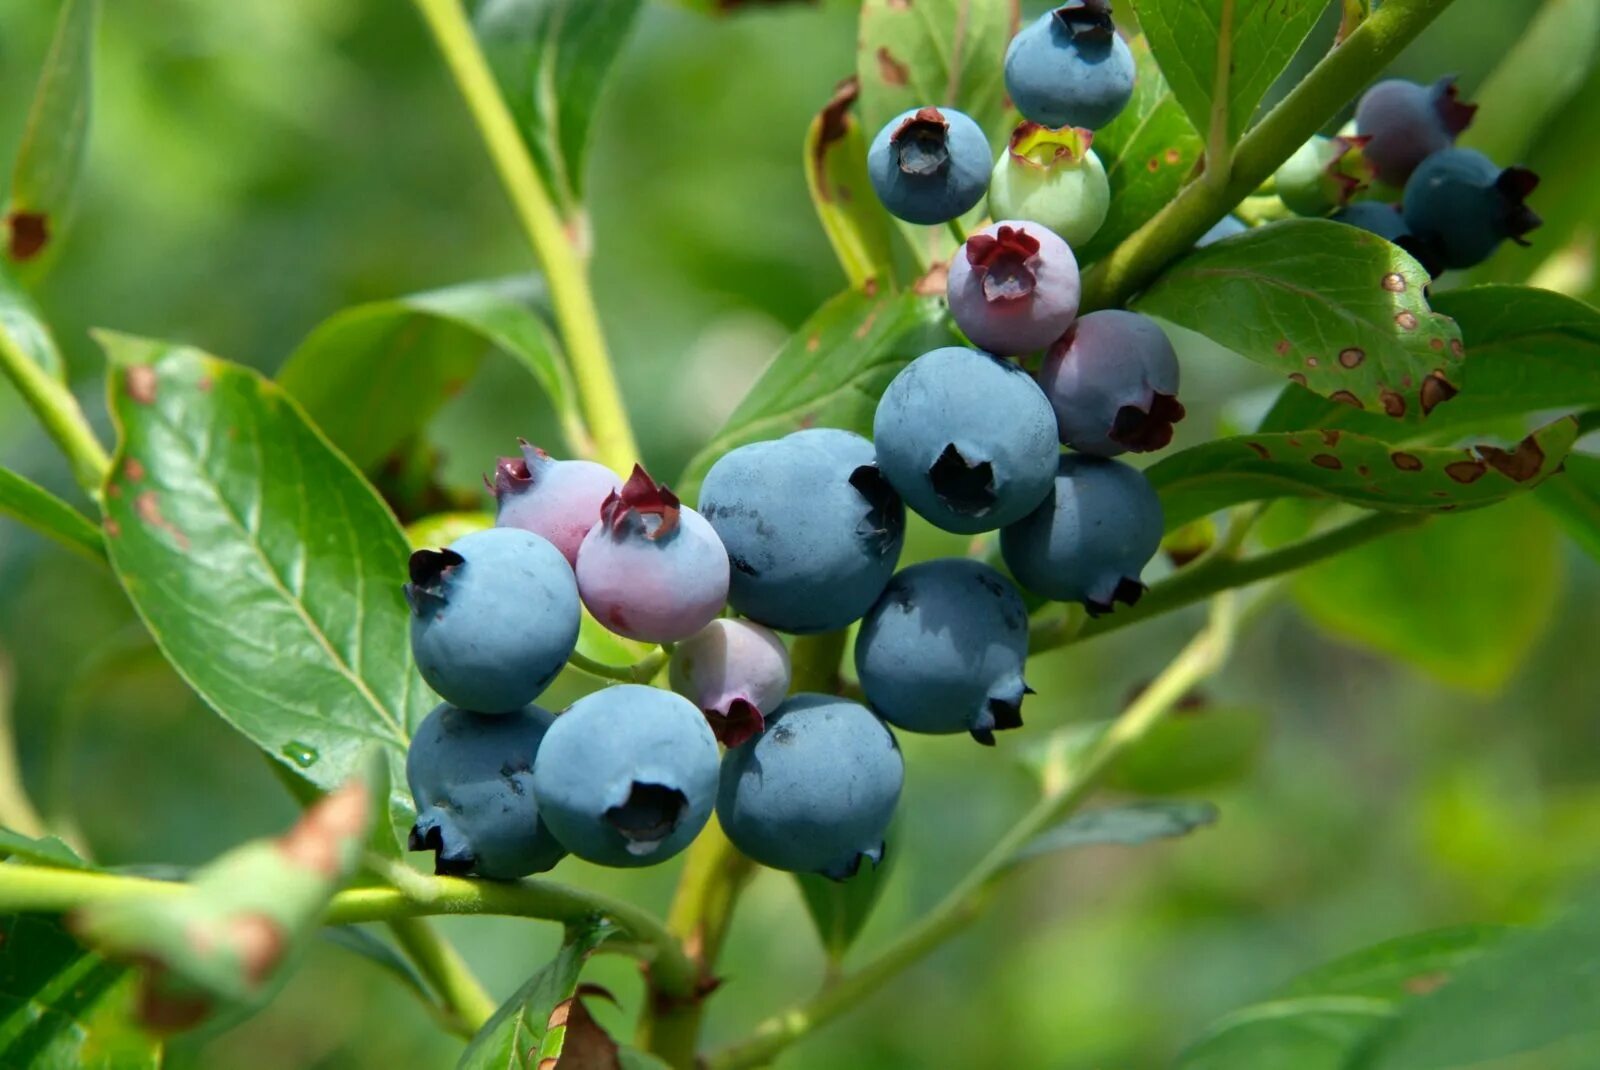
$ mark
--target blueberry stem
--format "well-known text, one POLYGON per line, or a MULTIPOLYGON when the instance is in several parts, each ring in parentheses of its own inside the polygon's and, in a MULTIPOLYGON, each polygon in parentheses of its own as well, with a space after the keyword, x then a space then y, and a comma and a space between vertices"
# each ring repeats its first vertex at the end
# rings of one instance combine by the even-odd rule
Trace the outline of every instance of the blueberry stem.
POLYGON ((671 655, 671 644, 664 644, 655 651, 630 666, 613 666, 595 661, 575 651, 568 659, 569 665, 589 675, 603 679, 632 683, 646 684, 652 681, 666 665, 671 655))
POLYGON ((958 248, 964 245, 968 236, 959 218, 954 218, 946 222, 947 228, 956 241, 958 248))
POLYGON ((1450 4, 1452 0, 1387 0, 1314 67, 1311 72, 1238 142, 1224 178, 1201 176, 1187 184, 1172 201, 1115 249, 1084 278, 1083 311, 1119 306, 1153 279, 1169 263, 1192 248, 1195 241, 1269 177, 1310 137, 1318 132, 1450 4))
POLYGON ((0 367, 21 397, 33 411, 43 428, 67 459, 80 486, 97 503, 100 499, 102 485, 110 468, 110 458, 92 429, 79 403, 65 383, 50 374, 26 352, 9 332, 0 325, 0 367))
POLYGON ((389 921, 388 925, 400 949, 438 996, 446 1027, 469 1040, 495 1012, 496 1005, 454 947, 440 936, 425 918, 397 918, 389 921))
POLYGON ((1229 657, 1241 620, 1232 592, 1215 597, 1209 621, 1146 690, 1112 724, 1090 748, 1046 777, 1041 797, 959 884, 919 921, 864 966, 842 975, 809 1001, 790 1008, 763 1022, 749 1037, 710 1054, 701 1064, 709 1070, 736 1070, 768 1064, 780 1051, 816 1028, 858 1006, 861 1000, 966 926, 980 914, 997 882, 1018 866, 1019 854, 1035 837, 1071 812, 1092 793, 1099 780, 1125 752, 1143 738, 1199 683, 1219 670, 1229 657))
POLYGON ((585 264, 552 197, 536 169, 459 0, 414 0, 463 96, 541 268, 578 393, 578 401, 593 444, 593 457, 618 472, 628 472, 639 455, 603 336, 585 264))

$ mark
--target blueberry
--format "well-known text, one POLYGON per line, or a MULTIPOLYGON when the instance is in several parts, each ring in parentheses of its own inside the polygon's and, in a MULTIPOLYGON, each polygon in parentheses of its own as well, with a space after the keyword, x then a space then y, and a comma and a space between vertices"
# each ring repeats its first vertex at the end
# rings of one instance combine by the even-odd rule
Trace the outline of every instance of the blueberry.
POLYGON ((523 529, 546 538, 574 565, 580 544, 598 518, 601 505, 608 496, 621 488, 621 480, 606 466, 586 460, 556 460, 538 448, 519 439, 521 458, 500 458, 490 488, 497 501, 497 526, 523 529))
POLYGON ((600 623, 617 634, 647 642, 675 642, 694 634, 722 612, 729 586, 729 558, 714 529, 699 513, 682 506, 669 489, 654 482, 637 464, 627 484, 604 501, 599 519, 580 545, 576 569, 577 583, 585 605, 600 623))
POLYGON ((1447 77, 1428 87, 1402 80, 1386 80, 1371 87, 1358 102, 1355 121, 1357 134, 1368 139, 1362 151, 1381 181, 1396 188, 1403 186, 1424 158, 1453 146, 1457 136, 1470 124, 1477 107, 1460 101, 1453 78, 1447 77))
POLYGON ((888 122, 877 134, 869 148, 867 166, 874 189, 889 212, 911 223, 938 224, 957 218, 976 206, 983 198, 989 182, 990 146, 979 125, 967 115, 952 108, 925 107, 906 111, 888 122))
POLYGON ((776 711, 761 734, 728 751, 723 760, 717 803, 718 818, 729 839, 746 856, 766 866, 796 872, 817 872, 838 880, 856 874, 862 860, 881 862, 884 838, 900 794, 904 772, 902 758, 891 731, 865 707, 847 700, 820 694, 795 695, 776 711))
POLYGON ((1028 614, 1019 591, 1001 573, 979 561, 949 557, 915 565, 899 572, 861 626, 855 648, 855 664, 865 697, 872 709, 892 724, 910 731, 941 734, 967 732, 984 745, 993 745, 994 731, 1020 727, 1022 698, 1030 691, 1022 678, 1028 645, 1028 614))
POLYGON ((1137 69, 1128 46, 1115 31, 1109 0, 1067 0, 1034 21, 1014 37, 1005 56, 1004 78, 1008 95, 1025 118, 1049 127, 1075 126, 1097 129, 1111 123, 1131 99, 1137 69))
POLYGON ((762 730, 765 715, 776 709, 787 695, 790 682, 790 657, 781 640, 770 630, 747 620, 717 619, 675 648, 669 666, 670 685, 702 710, 718 740, 733 747, 762 730))
POLYGON ((1053 129, 1025 121, 1017 127, 995 166, 990 184, 989 209, 992 216, 1032 220, 1053 230, 1071 246, 1080 246, 1090 241, 1103 224, 1110 206, 1110 191, 1106 171, 1091 147, 1092 131, 1069 127, 1053 129))
POLYGON ((480 713, 504 713, 520 709, 536 698, 559 672, 575 648, 581 614, 572 569, 551 542, 518 528, 494 528, 464 536, 445 550, 419 550, 410 556, 410 583, 403 588, 412 610, 411 644, 419 670, 430 686, 451 704, 480 713))
POLYGON ((627 867, 653 865, 666 860, 690 844, 708 820, 716 797, 719 759, 716 741, 702 714, 686 699, 668 691, 641 685, 616 685, 584 697, 559 716, 547 734, 534 765, 534 790, 540 813, 555 837, 574 855, 600 865, 627 867))
POLYGON ((860 436, 840 430, 812 429, 793 433, 779 440, 744 445, 722 456, 708 472, 700 494, 700 509, 725 544, 732 567, 728 600, 736 611, 772 627, 797 634, 840 629, 860 618, 880 594, 897 564, 904 537, 904 505, 877 468, 872 444, 860 436))
POLYGON ((1291 211, 1303 216, 1320 217, 1351 203, 1353 198, 1370 184, 1371 167, 1361 152, 1362 138, 1314 136, 1304 144, 1275 172, 1274 185, 1278 196, 1291 211))
POLYGON ((1333 221, 1357 227, 1397 244, 1402 240, 1412 236, 1399 207, 1378 201, 1365 200, 1353 203, 1332 216, 1333 221))
POLYGON ((496 879, 514 879, 551 869, 566 853, 541 819, 533 791, 532 767, 553 716, 535 705, 500 715, 473 714, 444 703, 433 710, 418 728, 407 755, 406 776, 419 815, 410 835, 410 850, 435 852, 437 874, 475 875, 496 879))
POLYGON ((1179 367, 1175 351, 1161 328, 1144 315, 1120 310, 1103 310, 1079 318, 1048 354, 1038 378, 1054 409, 1061 443, 1081 452, 1109 458, 1128 451, 1143 452, 1165 448, 1173 437, 1173 424, 1185 417, 1184 407, 1178 400, 1179 367))
POLYGON ((1077 314, 1081 292, 1079 270, 1070 246, 1053 232, 1039 223, 1006 220, 973 233, 949 263, 948 295, 952 316, 972 343, 995 354, 1015 355, 1043 349, 1062 335, 1077 314))
POLYGON ((1441 268, 1465 269, 1485 261, 1507 237, 1523 245, 1522 237, 1542 223, 1538 216, 1524 202, 1537 186, 1540 178, 1532 172, 1521 168, 1500 169, 1483 154, 1468 149, 1448 149, 1428 157, 1416 169, 1404 188, 1404 221, 1416 238, 1435 254, 1441 268))
POLYGON ((1223 217, 1195 242, 1195 248, 1203 248, 1239 234, 1244 233, 1250 229, 1244 222, 1232 215, 1223 217))
POLYGON ((1025 370, 987 353, 958 346, 934 350, 913 361, 896 376, 880 399, 874 419, 874 437, 879 469, 912 509, 943 530, 966 534, 992 530, 1025 516, 1049 493, 1058 447, 1054 413, 1042 391, 1025 370))
POLYGON ((1145 590, 1138 575, 1158 550, 1164 529, 1160 502, 1143 473, 1118 461, 1083 455, 1062 455, 1052 492, 1033 514, 1001 531, 1001 549, 1007 567, 1023 587, 1045 598, 1083 603, 1093 615, 1110 612, 1117 601, 1134 604, 1145 590))

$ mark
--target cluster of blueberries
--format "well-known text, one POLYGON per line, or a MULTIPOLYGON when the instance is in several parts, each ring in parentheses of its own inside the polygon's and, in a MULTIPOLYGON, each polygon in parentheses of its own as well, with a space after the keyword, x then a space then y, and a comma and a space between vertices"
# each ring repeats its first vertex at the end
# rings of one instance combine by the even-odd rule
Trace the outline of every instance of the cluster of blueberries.
POLYGON ((1276 194, 1295 214, 1328 217, 1369 231, 1404 248, 1435 276, 1448 269, 1467 269, 1483 262, 1507 239, 1519 242, 1542 221, 1525 203, 1540 181, 1535 173, 1520 167, 1501 168, 1480 151, 1455 147, 1456 138, 1470 125, 1477 107, 1461 100, 1452 77, 1427 86, 1401 80, 1385 80, 1372 86, 1359 101, 1354 119, 1337 137, 1314 137, 1279 170, 1274 182, 1276 194))
POLYGON ((1027 117, 991 175, 987 141, 971 119, 952 109, 918 108, 891 122, 870 150, 875 185, 890 212, 917 223, 948 223, 989 195, 993 215, 1012 217, 972 233, 950 263, 947 294, 955 323, 976 347, 937 348, 906 365, 879 400, 872 438, 820 427, 732 449, 708 470, 695 511, 637 466, 627 481, 592 461, 554 459, 529 445, 495 468, 496 527, 412 556, 407 594, 414 654, 423 677, 445 700, 417 730, 406 767, 418 814, 410 846, 435 852, 438 871, 508 879, 548 869, 567 853, 607 866, 651 865, 673 856, 697 835, 715 809, 730 841, 751 859, 776 868, 844 878, 878 859, 903 783, 903 759, 888 724, 919 733, 969 733, 981 743, 1021 723, 1029 613, 1018 583, 1038 597, 1083 603, 1094 614, 1140 597, 1140 572, 1158 549, 1163 527, 1160 503, 1142 473, 1113 457, 1166 446, 1180 417, 1177 356, 1155 323, 1123 310, 1078 316, 1080 277, 1070 242, 1089 238, 1105 214, 1104 172, 1089 151, 1090 128, 1110 121, 1130 99, 1135 68, 1102 0, 1077 0, 1050 13, 1015 38, 1005 69, 1010 94, 1027 117), (624 683, 583 697, 558 717, 532 704, 574 653, 584 607, 601 625, 626 638, 670 647, 669 690, 624 683), (853 656, 865 704, 826 694, 790 694, 791 662, 780 632, 799 636, 838 631, 860 622, 853 656), (970 557, 928 561, 897 571, 909 507, 937 527, 963 535, 997 531, 1007 574, 970 557), (1013 359, 1046 351, 1035 376, 1013 359))

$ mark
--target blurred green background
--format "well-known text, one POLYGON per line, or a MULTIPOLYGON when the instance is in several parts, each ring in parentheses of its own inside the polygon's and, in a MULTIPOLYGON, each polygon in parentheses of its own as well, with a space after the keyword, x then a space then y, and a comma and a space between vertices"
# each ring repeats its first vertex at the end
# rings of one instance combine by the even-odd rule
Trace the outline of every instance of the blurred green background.
MULTIPOLYGON (((1600 573, 1532 502, 1442 522, 1428 534, 1339 565, 1300 592, 1320 626, 1285 606, 1252 631, 1210 697, 1266 715, 1268 741, 1248 776, 1215 792, 1221 823, 1180 842, 1132 851, 1092 849, 1044 861, 1010 884, 976 927, 781 1062, 785 1067, 946 1067, 954 1038, 982 1039, 982 1066, 1076 1069, 1161 1066, 1208 1022, 1329 957, 1414 930, 1465 922, 1542 918, 1600 859, 1600 573)), ((37 291, 97 422, 105 426, 93 325, 179 339, 271 372, 318 321, 348 304, 528 269, 531 262, 466 115, 409 5, 389 0, 147 0, 105 6, 88 186, 66 247, 37 291)), ((715 19, 652 4, 619 60, 596 127, 590 184, 596 294, 648 462, 672 473, 719 424, 783 338, 844 282, 810 209, 798 157, 806 122, 853 63, 854 3, 830 0, 715 19)), ((113 579, 8 523, 0 524, 0 649, 15 667, 15 722, 27 787, 42 808, 107 863, 194 863, 287 823, 294 808, 256 751, 198 704, 148 643, 113 579)), ((249 1068, 450 1066, 459 1046, 372 966, 329 945, 318 949, 272 1007, 224 1036, 175 1045, 173 1065, 249 1068)), ((1016 760, 1030 732, 985 752, 953 739, 903 738, 909 769, 900 864, 861 945, 867 951, 931 905, 1024 805, 1030 785, 1016 760)), ((708 1024, 711 1040, 726 1040, 814 987, 823 962, 792 882, 766 872, 740 907, 708 1024)), ((1030 730, 1107 717, 1178 648, 1197 620, 1182 616, 1037 662, 1030 730)), ((553 438, 549 417, 527 375, 499 359, 453 400, 431 431, 446 483, 468 495, 513 437, 553 438)), ((1591 168, 1600 85, 1592 79, 1530 161, 1547 179, 1535 202, 1552 220, 1531 252, 1506 251, 1490 273, 1522 278, 1569 240, 1592 243, 1600 208, 1591 168)), ((1469 95, 1527 21, 1535 5, 1460 0, 1398 64, 1418 80, 1457 72, 1469 95)), ((1256 366, 1185 338, 1189 441, 1264 403, 1273 384, 1256 366)), ((56 9, 42 0, 0 2, 0 159, 15 145, 56 9)), ((557 929, 538 923, 465 918, 446 925, 498 999, 506 995, 554 949, 557 929)), ((0 460, 71 498, 71 479, 14 397, 0 386, 0 460)), ((617 874, 568 860, 558 874, 663 910, 678 867, 617 874)), ((624 1008, 596 1007, 602 1022, 623 1030, 642 988, 630 964, 610 957, 593 971, 624 1008)))

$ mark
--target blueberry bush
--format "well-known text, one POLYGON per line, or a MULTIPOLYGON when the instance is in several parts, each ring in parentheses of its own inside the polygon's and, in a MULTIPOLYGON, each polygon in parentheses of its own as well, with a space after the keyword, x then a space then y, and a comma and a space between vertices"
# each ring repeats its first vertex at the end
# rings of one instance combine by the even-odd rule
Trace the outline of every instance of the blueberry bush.
MULTIPOLYGON (((21 124, 0 239, 0 368, 75 488, 0 469, 0 511, 84 570, 109 570, 138 618, 132 649, 152 644, 198 699, 258 750, 300 813, 287 832, 233 846, 199 866, 103 865, 69 823, 41 817, 0 749, 0 1066, 188 1066, 204 1041, 247 1026, 320 946, 365 960, 423 1006, 469 1068, 766 1066, 882 992, 972 924, 1018 876, 1081 850, 1172 841, 1229 816, 1203 795, 1248 775, 1262 746, 1259 717, 1206 701, 1248 630, 1287 600, 1328 631, 1484 687, 1511 671, 1454 651, 1483 633, 1455 589, 1511 560, 1566 552, 1523 532, 1554 517, 1579 553, 1600 556, 1600 463, 1584 437, 1600 428, 1600 312, 1592 307, 1594 238, 1570 207, 1586 156, 1545 185, 1524 158, 1576 100, 1600 45, 1600 12, 1583 0, 1547 0, 1474 95, 1445 70, 1423 83, 1385 75, 1452 0, 860 0, 855 61, 792 148, 844 286, 809 315, 681 468, 640 453, 592 285, 587 150, 643 0, 417 0, 386 13, 423 27, 490 164, 532 261, 520 275, 362 303, 326 318, 270 376, 194 345, 102 327, 106 408, 80 398, 36 295, 66 245, 96 240, 78 196, 92 141, 101 0, 60 0, 52 41, 21 124), (722 956, 742 897, 765 869, 794 882, 781 936, 812 928, 825 968, 814 992, 767 985, 760 1019, 707 1031, 706 1013, 760 974, 727 975, 722 956), (495 436, 476 497, 445 488, 424 434, 493 350, 539 390, 539 411, 495 436), (935 842, 1014 769, 1027 771, 1027 797, 964 869, 893 933, 855 944, 902 874, 901 844, 935 842), (486 914, 559 926, 560 947, 496 1002, 435 918, 486 914), (1051 659, 1127 628, 1162 659, 1122 702, 1069 711, 1051 659), (964 799, 937 809, 906 805, 923 754, 960 749, 964 799), (631 870, 668 865, 676 884, 665 912, 596 885, 585 865, 631 870), (622 1014, 595 976, 602 957, 635 961, 641 990, 622 1014), (1263 389, 1219 398, 1220 367, 1244 360, 1263 389)), ((1538 923, 1404 931, 1265 991, 1160 1056, 1183 1070, 1594 1066, 1600 919, 1592 898, 1538 923)), ((974 1039, 995 1009, 970 990, 949 1022, 949 1063, 1012 1065, 974 1039)), ((758 4, 699 0, 681 18, 740 21, 758 4)), ((663 183, 645 144, 631 184, 663 183)))

